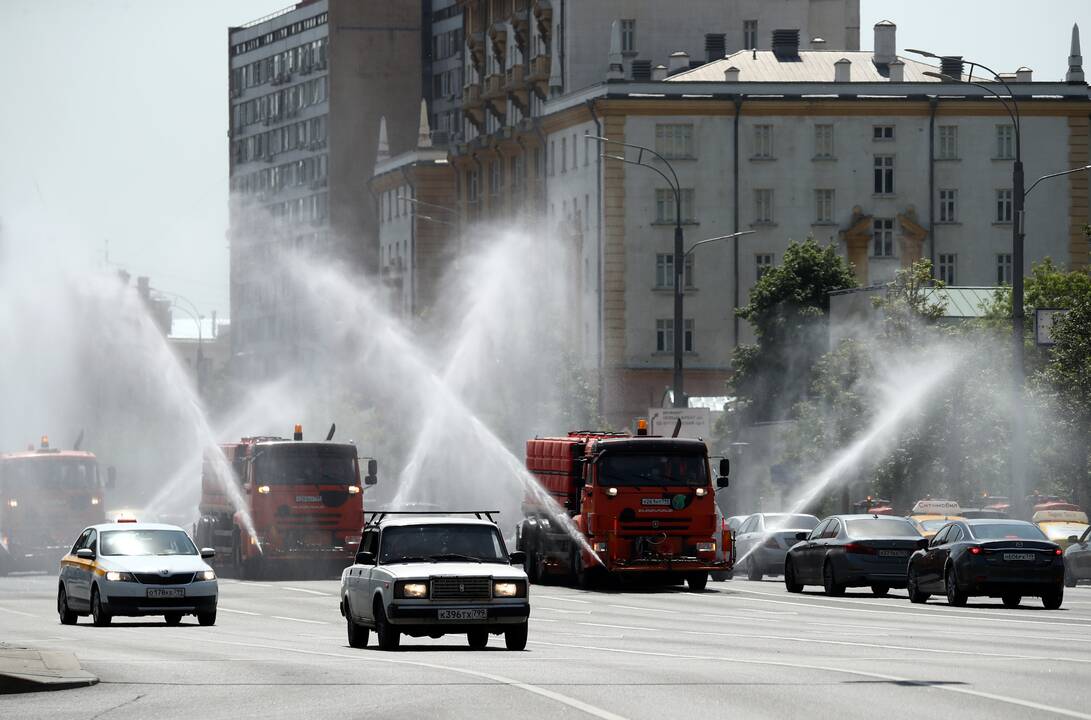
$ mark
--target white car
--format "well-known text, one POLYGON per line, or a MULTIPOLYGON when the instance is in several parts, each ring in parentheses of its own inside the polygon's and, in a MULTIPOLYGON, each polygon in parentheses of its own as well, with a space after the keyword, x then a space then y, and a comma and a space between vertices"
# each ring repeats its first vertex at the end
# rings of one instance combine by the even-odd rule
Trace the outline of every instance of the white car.
POLYGON ((214 556, 214 550, 206 548, 199 551, 185 531, 177 526, 120 520, 116 523, 99 524, 85 528, 61 563, 57 605, 61 624, 75 624, 79 616, 90 614, 96 626, 107 626, 115 616, 163 615, 168 625, 177 625, 184 615, 196 615, 200 625, 209 626, 216 622, 218 587, 215 573, 205 560, 214 556))
POLYGON ((340 609, 347 622, 349 645, 358 649, 366 646, 370 630, 375 629, 380 649, 398 649, 401 635, 438 638, 446 634, 466 634, 471 649, 485 648, 490 634, 503 634, 508 650, 524 650, 528 639, 529 585, 522 552, 508 554, 501 533, 489 516, 465 518, 443 513, 412 514, 378 513, 366 525, 354 564, 342 572, 340 609))

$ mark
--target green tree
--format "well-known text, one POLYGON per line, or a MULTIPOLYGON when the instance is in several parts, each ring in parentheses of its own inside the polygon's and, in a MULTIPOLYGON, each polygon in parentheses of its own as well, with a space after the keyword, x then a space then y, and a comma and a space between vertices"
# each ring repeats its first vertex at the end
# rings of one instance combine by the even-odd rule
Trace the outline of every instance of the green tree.
POLYGON ((1053 329, 1053 336, 1056 342, 1041 378, 1044 382, 1044 389, 1051 394, 1056 413, 1053 417, 1059 427, 1053 428, 1054 434, 1061 429, 1067 437, 1067 451, 1059 454, 1069 462, 1068 482, 1063 483, 1070 494, 1075 495, 1084 507, 1091 503, 1091 482, 1089 478, 1089 461, 1091 457, 1091 406, 1091 298, 1080 298, 1065 315, 1056 319, 1053 329))
POLYGON ((757 339, 755 345, 740 345, 732 356, 734 374, 730 389, 738 398, 743 411, 742 421, 750 422, 785 418, 795 404, 806 396, 813 381, 814 364, 828 349, 827 319, 829 310, 829 292, 855 287, 856 281, 849 263, 837 254, 832 244, 824 246, 809 238, 801 243, 790 243, 781 264, 768 270, 751 290, 748 304, 737 311, 738 316, 751 324, 757 339))

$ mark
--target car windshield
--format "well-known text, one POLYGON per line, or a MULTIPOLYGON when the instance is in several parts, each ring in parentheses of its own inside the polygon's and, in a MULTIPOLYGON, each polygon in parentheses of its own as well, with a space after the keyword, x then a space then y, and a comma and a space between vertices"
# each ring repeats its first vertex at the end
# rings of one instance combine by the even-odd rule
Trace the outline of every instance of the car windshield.
POLYGON ((678 486, 703 487, 708 485, 705 457, 697 454, 677 454, 673 455, 646 453, 607 453, 602 460, 600 479, 601 484, 612 486, 678 486))
POLYGON ((765 524, 766 530, 775 531, 786 529, 812 530, 817 526, 819 521, 817 517, 809 515, 799 514, 765 515, 765 524))
POLYGON ((917 538, 921 537, 917 530, 908 520, 896 518, 868 518, 850 520, 846 521, 846 531, 849 537, 857 539, 893 537, 917 538))
POLYGON ((101 534, 100 554, 108 556, 153 556, 176 555, 197 555, 198 551, 186 533, 181 530, 149 530, 122 530, 106 531, 101 534))
POLYGON ((932 532, 937 532, 949 521, 943 517, 939 519, 935 519, 920 521, 920 525, 925 531, 932 532))
POLYGON ((461 561, 508 562, 502 541, 496 528, 488 525, 442 524, 428 524, 413 526, 396 526, 385 528, 381 536, 379 562, 385 564, 408 562, 461 561))
POLYGON ((9 494, 31 491, 68 489, 83 490, 98 490, 101 486, 96 461, 92 459, 75 458, 56 455, 52 456, 47 455, 39 457, 18 458, 0 463, 0 486, 9 494))
POLYGON ((1014 522, 1010 523, 974 523, 969 525, 975 538, 982 539, 1010 539, 1033 540, 1047 540, 1045 534, 1036 526, 1029 523, 1014 522))
POLYGON ((255 476, 257 485, 296 485, 300 484, 347 485, 356 484, 356 450, 349 445, 287 444, 270 446, 262 451, 255 461, 255 476))

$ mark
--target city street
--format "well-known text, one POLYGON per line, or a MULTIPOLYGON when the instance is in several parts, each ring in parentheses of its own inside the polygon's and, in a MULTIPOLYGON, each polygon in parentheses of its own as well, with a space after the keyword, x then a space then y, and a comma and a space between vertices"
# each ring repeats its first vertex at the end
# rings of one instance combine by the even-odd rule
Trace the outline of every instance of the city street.
POLYGON ((204 629, 187 617, 181 627, 165 627, 160 618, 116 620, 112 627, 95 628, 86 617, 75 627, 59 625, 55 611, 56 578, 38 575, 0 578, 0 636, 5 642, 73 652, 102 683, 86 689, 0 697, 0 716, 14 718, 164 718, 477 717, 492 714, 532 718, 797 717, 877 718, 905 716, 909 708, 929 717, 992 718, 1091 717, 1091 588, 1069 589, 1061 611, 1046 611, 1032 598, 1020 609, 1005 609, 998 600, 973 600, 967 608, 953 609, 935 599, 926 606, 910 605, 902 590, 880 600, 861 590, 833 600, 816 593, 789 595, 779 580, 713 582, 702 595, 672 589, 602 593, 536 585, 532 590, 531 639, 526 652, 506 652, 501 637, 491 637, 488 651, 470 652, 463 637, 404 639, 402 652, 377 651, 373 634, 367 650, 350 650, 338 609, 337 582, 241 582, 222 579, 218 624, 204 629))

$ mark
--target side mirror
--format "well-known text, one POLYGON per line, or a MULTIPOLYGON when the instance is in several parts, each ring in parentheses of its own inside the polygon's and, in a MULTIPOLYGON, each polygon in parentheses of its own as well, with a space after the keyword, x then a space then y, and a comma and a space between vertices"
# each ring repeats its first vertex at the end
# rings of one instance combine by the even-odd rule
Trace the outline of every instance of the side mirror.
POLYGON ((76 551, 76 557, 82 559, 91 560, 95 559, 96 555, 92 549, 88 548, 81 548, 76 551))
POLYGON ((369 459, 367 466, 367 476, 377 476, 378 465, 376 459, 369 459))
POLYGON ((729 478, 726 476, 720 475, 722 476, 717 477, 716 484, 717 488, 727 488, 729 485, 729 478))
POLYGON ((798 541, 805 541, 809 537, 809 533, 805 532, 797 532, 795 535, 795 539, 798 541))
POLYGON ((355 559, 355 563, 361 565, 375 565, 375 558, 374 553, 368 552, 357 552, 355 559))
POLYGON ((1071 544, 1075 544, 1079 543, 1079 537, 1075 535, 1070 535, 1067 539, 1068 543, 1071 544))
POLYGON ((526 553, 523 551, 515 551, 509 554, 509 563, 514 566, 521 566, 525 564, 526 560, 526 553))
POLYGON ((112 489, 115 487, 117 478, 117 472, 116 467, 112 466, 107 466, 107 476, 105 488, 112 489))
POLYGON ((210 547, 200 548, 200 555, 202 559, 210 559, 215 557, 216 553, 215 549, 210 547))
POLYGON ((373 474, 368 474, 364 479, 364 486, 373 486, 377 484, 377 477, 373 474))
POLYGON ((725 477, 729 476, 730 472, 730 462, 728 458, 721 458, 719 465, 719 475, 725 477))
POLYGON ((927 549, 929 546, 929 540, 926 538, 922 538, 918 540, 916 545, 918 549, 927 549))

